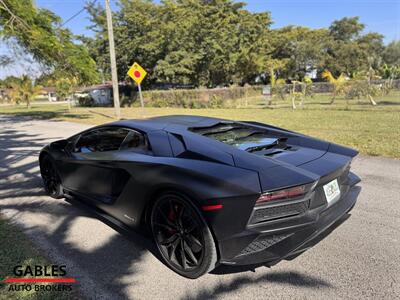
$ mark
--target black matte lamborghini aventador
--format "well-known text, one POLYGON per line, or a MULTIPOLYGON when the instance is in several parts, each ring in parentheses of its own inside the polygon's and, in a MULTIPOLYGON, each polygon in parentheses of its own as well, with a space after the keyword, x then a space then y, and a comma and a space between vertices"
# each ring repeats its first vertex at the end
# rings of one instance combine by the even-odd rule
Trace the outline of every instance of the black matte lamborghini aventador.
POLYGON ((167 116, 141 120, 125 120, 95 127, 66 139, 53 142, 42 150, 39 157, 41 173, 46 191, 54 198, 71 197, 78 199, 94 209, 106 215, 120 225, 150 233, 165 263, 172 269, 185 277, 196 278, 210 271, 218 264, 243 265, 273 265, 283 259, 292 259, 314 245, 345 219, 355 204, 360 188, 355 186, 361 180, 350 171, 351 160, 358 154, 355 150, 279 128, 254 122, 235 121, 195 116, 167 116))

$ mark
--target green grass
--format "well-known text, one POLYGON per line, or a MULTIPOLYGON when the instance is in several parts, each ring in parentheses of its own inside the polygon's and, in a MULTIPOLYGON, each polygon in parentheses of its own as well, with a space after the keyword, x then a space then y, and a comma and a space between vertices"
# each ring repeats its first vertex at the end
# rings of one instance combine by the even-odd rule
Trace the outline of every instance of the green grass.
MULTIPOLYGON (((292 110, 290 100, 274 100, 272 107, 266 107, 262 97, 248 99, 246 108, 244 100, 240 108, 232 109, 194 109, 172 108, 145 108, 144 115, 139 107, 122 108, 122 118, 136 118, 175 114, 189 114, 224 118, 238 120, 252 120, 282 127, 326 140, 352 147, 367 155, 384 156, 395 158, 400 158, 400 92, 397 91, 390 96, 376 97, 377 106, 371 106, 367 100, 350 100, 348 104, 344 99, 339 99, 331 105, 329 95, 317 94, 312 98, 306 99, 304 107, 292 110)), ((0 106, 0 113, 14 114, 39 119, 49 119, 70 121, 91 124, 100 124, 112 121, 114 113, 113 108, 74 108, 68 111, 66 105, 47 105, 34 105, 29 112, 24 106, 0 106)))
POLYGON ((44 266, 50 266, 51 264, 42 256, 39 253, 28 239, 19 229, 3 220, 0 218, 0 299, 21 299, 25 300, 30 299, 79 299, 76 287, 70 292, 45 291, 39 292, 34 292, 34 284, 32 284, 32 291, 9 291, 9 287, 12 283, 4 283, 3 280, 9 277, 15 277, 13 270, 16 265, 28 266, 33 266, 37 265, 44 266))

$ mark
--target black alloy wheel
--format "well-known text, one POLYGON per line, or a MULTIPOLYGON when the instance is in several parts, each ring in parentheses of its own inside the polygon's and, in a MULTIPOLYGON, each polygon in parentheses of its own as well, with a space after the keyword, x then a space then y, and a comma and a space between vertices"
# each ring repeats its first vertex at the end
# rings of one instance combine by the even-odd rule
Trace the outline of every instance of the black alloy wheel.
POLYGON ((186 198, 172 193, 164 195, 157 200, 153 208, 151 216, 151 226, 155 242, 165 262, 175 271, 183 276, 190 278, 196 278, 208 272, 214 268, 217 260, 217 256, 214 242, 210 230, 198 211, 186 198))
POLYGON ((40 166, 41 175, 43 180, 44 187, 47 194, 52 197, 58 199, 63 197, 63 192, 60 178, 54 166, 54 164, 51 159, 47 156, 42 159, 40 166))

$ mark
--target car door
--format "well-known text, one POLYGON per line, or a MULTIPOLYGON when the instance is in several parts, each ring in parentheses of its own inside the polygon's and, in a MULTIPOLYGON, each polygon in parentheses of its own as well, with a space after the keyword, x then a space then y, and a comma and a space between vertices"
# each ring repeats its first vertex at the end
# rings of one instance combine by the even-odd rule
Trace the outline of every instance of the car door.
POLYGON ((114 159, 117 152, 130 132, 128 128, 114 127, 107 127, 105 128, 95 129, 84 133, 75 140, 70 155, 66 160, 63 167, 63 186, 68 190, 78 195, 94 201, 98 201, 111 204, 115 199, 117 186, 116 178, 124 178, 123 170, 115 166, 114 159))

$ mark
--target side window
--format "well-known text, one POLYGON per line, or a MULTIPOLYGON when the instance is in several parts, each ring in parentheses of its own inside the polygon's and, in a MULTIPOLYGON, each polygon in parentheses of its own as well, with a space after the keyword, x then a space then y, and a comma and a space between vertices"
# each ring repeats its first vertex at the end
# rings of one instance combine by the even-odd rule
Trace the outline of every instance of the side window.
POLYGON ((119 149, 122 143, 127 136, 129 131, 125 129, 121 128, 105 128, 91 131, 82 135, 79 139, 75 147, 75 152, 88 153, 93 152, 97 152, 114 151, 119 149))
POLYGON ((96 130, 86 133, 82 134, 78 140, 74 148, 74 152, 79 152, 86 153, 95 152, 98 139, 98 134, 96 130))
POLYGON ((99 130, 99 140, 97 144, 96 150, 101 152, 108 151, 114 151, 119 149, 121 145, 128 133, 128 130, 121 128, 111 128, 107 129, 103 129, 99 130))
POLYGON ((120 148, 122 150, 128 150, 130 149, 136 152, 144 153, 148 153, 149 149, 149 146, 145 137, 143 134, 134 130, 129 130, 129 132, 122 144, 120 148))

